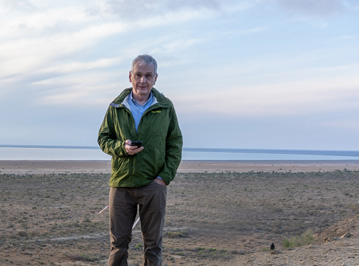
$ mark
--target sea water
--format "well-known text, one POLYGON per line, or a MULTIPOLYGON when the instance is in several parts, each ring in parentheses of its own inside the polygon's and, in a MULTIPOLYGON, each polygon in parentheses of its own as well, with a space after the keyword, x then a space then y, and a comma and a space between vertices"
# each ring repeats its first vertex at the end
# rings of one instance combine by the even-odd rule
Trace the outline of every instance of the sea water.
MULTIPOLYGON (((289 150, 241 149, 211 149, 189 148, 183 148, 182 160, 359 160, 359 151, 331 151, 309 150, 289 150)), ((0 160, 109 160, 110 156, 104 153, 97 147, 82 147, 60 146, 18 146, 0 145, 0 160)))

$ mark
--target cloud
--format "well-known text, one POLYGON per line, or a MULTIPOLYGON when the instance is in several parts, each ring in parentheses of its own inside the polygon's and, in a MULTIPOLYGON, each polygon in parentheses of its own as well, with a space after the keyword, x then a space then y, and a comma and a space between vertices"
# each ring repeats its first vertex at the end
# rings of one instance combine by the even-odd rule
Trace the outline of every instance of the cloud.
MULTIPOLYGON (((7 77, 19 74, 25 75, 30 72, 38 76, 38 70, 47 67, 51 68, 48 72, 61 61, 72 61, 72 58, 77 58, 80 53, 93 46, 105 38, 126 31, 128 27, 123 23, 100 20, 87 14, 85 9, 80 6, 66 6, 66 0, 63 6, 55 6, 60 3, 55 1, 53 6, 47 7, 45 2, 38 0, 33 2, 38 5, 30 12, 22 12, 18 10, 9 9, 5 16, 0 16, 0 23, 4 26, 0 28, 0 62, 0 77, 7 77)), ((26 1, 12 1, 11 7, 15 7, 26 1)), ((7 5, 10 1, 2 1, 0 5, 7 5)))
POLYGON ((16 40, 5 42, 0 44, 0 59, 7 64, 0 64, 0 76, 4 76, 19 73, 25 72, 43 67, 46 63, 53 64, 54 60, 55 60, 82 50, 94 44, 100 39, 113 34, 121 32, 125 30, 125 26, 120 23, 110 23, 106 24, 101 24, 97 26, 91 26, 72 33, 57 34, 48 36, 43 36, 36 38, 25 38, 20 42, 16 40))
POLYGON ((233 1, 213 0, 171 0, 167 1, 169 8, 185 8, 187 7, 197 9, 197 8, 214 9, 220 9, 222 5, 232 1, 233 4, 233 1))
POLYGON ((186 49, 196 44, 203 42, 203 40, 198 38, 192 39, 182 39, 172 40, 172 41, 167 38, 166 39, 162 41, 158 48, 156 48, 152 49, 151 53, 156 54, 165 53, 169 53, 177 52, 183 49, 186 49))
POLYGON ((118 57, 114 58, 104 58, 96 60, 80 62, 81 61, 64 62, 63 64, 55 65, 46 68, 42 71, 48 72, 59 73, 72 73, 80 71, 84 71, 98 69, 110 67, 122 62, 122 58, 118 57))
POLYGON ((19 40, 19 38, 33 38, 40 37, 44 35, 53 35, 58 34, 61 32, 71 32, 78 31, 80 27, 89 26, 85 23, 91 23, 94 19, 84 13, 82 9, 77 7, 65 7, 55 8, 53 7, 45 10, 39 9, 35 9, 31 12, 19 12, 16 10, 12 10, 0 17, 0 22, 5 26, 0 28, 0 39, 3 39, 7 41, 12 40, 19 40))
POLYGON ((29 1, 27 0, 1 0, 0 3, 1 5, 2 3, 7 10, 28 11, 31 11, 37 8, 29 1))
MULTIPOLYGON (((0 59, 3 63, 0 66, 0 76, 7 76, 19 73, 24 73, 31 70, 33 72, 45 66, 51 67, 58 60, 62 60, 78 52, 92 47, 106 38, 130 31, 137 32, 144 29, 156 27, 166 24, 182 23, 195 19, 207 19, 214 14, 210 12, 199 12, 198 10, 184 11, 184 10, 172 13, 167 13, 163 15, 155 15, 145 16, 130 22, 123 22, 99 15, 95 16, 89 14, 87 9, 80 6, 73 6, 69 7, 65 5, 64 7, 44 7, 35 9, 31 12, 19 15, 0 18, 0 22, 7 26, 0 28, 0 59)), ((129 1, 107 1, 108 4, 114 5, 118 5, 121 10, 125 9, 126 15, 133 8, 144 5, 144 8, 150 8, 153 6, 162 4, 162 1, 151 1, 146 4, 129 1)), ((185 41, 171 41, 167 44, 163 44, 163 49, 169 53, 178 47, 189 47, 202 40, 198 38, 185 41)), ((205 6, 205 2, 201 3, 196 4, 205 6)), ((138 48, 134 53, 137 53, 140 48, 138 48)), ((37 4, 41 6, 41 1, 37 4)), ((99 9, 104 8, 100 6, 99 9)))
MULTIPOLYGON (((129 31, 136 32, 161 26, 188 22, 195 20, 208 20, 217 14, 219 6, 224 7, 234 1, 221 1, 217 0, 201 1, 172 1, 168 0, 138 1, 105 0, 98 2, 91 1, 74 3, 68 0, 61 5, 59 1, 50 5, 47 1, 41 0, 28 1, 24 0, 1 0, 0 5, 7 6, 10 14, 0 13, 0 21, 4 26, 0 28, 0 62, 0 76, 9 76, 30 71, 35 72, 45 66, 52 68, 62 60, 68 60, 73 56, 77 57, 79 52, 88 51, 92 54, 95 49, 102 49, 97 44, 111 36, 118 36, 129 31), (109 16, 109 12, 119 15, 120 19, 115 19, 109 16), (131 21, 121 21, 122 16, 129 16, 131 21), (31 13, 25 11, 31 8, 31 13)), ((202 41, 202 39, 192 37, 186 40, 168 40, 162 43, 162 52, 170 53, 179 48, 188 48, 202 41)), ((125 48, 134 54, 149 47, 138 42, 136 48, 129 47, 125 48)), ((236 4, 232 9, 244 8, 244 4, 236 4)), ((155 51, 156 47, 150 50, 155 51)), ((74 68, 76 63, 72 63, 74 68)))
POLYGON ((197 9, 220 11, 224 7, 228 5, 239 4, 235 1, 231 0, 162 0, 139 0, 135 1, 117 0, 106 0, 105 5, 104 11, 110 13, 115 14, 120 17, 128 19, 148 17, 159 15, 163 15, 169 12, 172 13, 182 10, 199 10, 197 9))
POLYGON ((328 16, 343 12, 343 11, 348 10, 351 6, 355 4, 355 0, 277 0, 280 7, 287 11, 295 13, 300 14, 311 16, 328 16))
MULTIPOLYGON (((31 100, 31 104, 38 106, 58 106, 85 107, 91 105, 92 107, 94 102, 98 102, 98 92, 109 86, 110 81, 114 83, 111 79, 111 74, 91 73, 85 73, 74 76, 67 76, 65 79, 63 76, 55 77, 32 83, 31 86, 36 88, 35 93, 37 97, 35 97, 31 100)), ((102 98, 105 93, 101 93, 102 98)))
MULTIPOLYGON (((220 73, 216 74, 222 78, 220 84, 214 83, 212 79, 208 78, 208 83, 204 82, 197 84, 193 84, 193 87, 199 87, 206 88, 206 92, 202 92, 191 91, 191 97, 187 97, 187 93, 182 92, 174 97, 177 108, 182 114, 193 113, 205 115, 223 115, 231 117, 285 116, 311 114, 327 113, 341 111, 349 111, 358 112, 359 90, 358 92, 359 82, 357 75, 358 66, 349 66, 347 67, 336 68, 339 73, 335 75, 330 76, 331 72, 335 73, 335 69, 330 70, 326 69, 308 70, 318 76, 318 78, 291 75, 293 81, 276 80, 276 74, 271 74, 271 82, 268 82, 268 77, 262 76, 258 73, 253 75, 259 81, 256 85, 252 80, 247 84, 243 84, 243 80, 240 76, 240 70, 237 71, 238 78, 229 78, 220 73), (346 70, 351 69, 351 73, 345 74, 346 70), (326 75, 320 74, 323 70, 326 75)), ((285 76, 287 73, 281 71, 281 75, 285 76)), ((211 72, 207 72, 208 77, 212 76, 211 72)), ((204 78, 198 77, 199 80, 205 81, 204 78)))

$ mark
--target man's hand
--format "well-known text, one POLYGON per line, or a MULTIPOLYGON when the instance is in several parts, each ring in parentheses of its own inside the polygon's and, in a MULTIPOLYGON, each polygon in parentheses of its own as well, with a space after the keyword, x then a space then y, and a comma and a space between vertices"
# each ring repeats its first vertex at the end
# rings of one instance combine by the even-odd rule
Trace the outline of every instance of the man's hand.
POLYGON ((133 155, 143 150, 144 149, 143 145, 142 147, 135 146, 131 146, 131 140, 126 140, 125 143, 125 148, 126 152, 130 155, 133 155))
POLYGON ((162 179, 158 178, 157 178, 153 180, 155 181, 153 182, 155 182, 161 185, 167 186, 167 185, 162 179))

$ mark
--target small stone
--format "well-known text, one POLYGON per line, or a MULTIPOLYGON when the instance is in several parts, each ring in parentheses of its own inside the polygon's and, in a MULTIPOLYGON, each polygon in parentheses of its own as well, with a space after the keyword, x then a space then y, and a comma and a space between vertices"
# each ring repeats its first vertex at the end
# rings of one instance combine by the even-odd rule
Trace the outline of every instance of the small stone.
POLYGON ((352 235, 353 234, 347 233, 343 235, 339 238, 350 238, 352 235))

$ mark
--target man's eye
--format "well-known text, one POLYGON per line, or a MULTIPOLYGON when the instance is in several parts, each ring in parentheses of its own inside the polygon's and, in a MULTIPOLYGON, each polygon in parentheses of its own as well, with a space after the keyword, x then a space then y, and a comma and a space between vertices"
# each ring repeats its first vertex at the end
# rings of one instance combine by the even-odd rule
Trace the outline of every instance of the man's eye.
POLYGON ((137 79, 141 79, 142 77, 142 75, 140 74, 135 74, 135 78, 137 79))
POLYGON ((152 74, 147 74, 146 73, 145 78, 149 80, 150 78, 151 80, 153 76, 152 75, 152 74))

